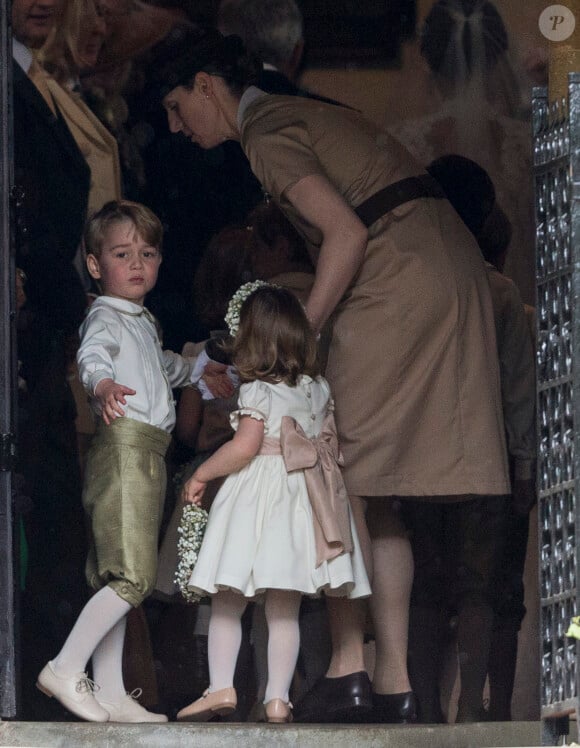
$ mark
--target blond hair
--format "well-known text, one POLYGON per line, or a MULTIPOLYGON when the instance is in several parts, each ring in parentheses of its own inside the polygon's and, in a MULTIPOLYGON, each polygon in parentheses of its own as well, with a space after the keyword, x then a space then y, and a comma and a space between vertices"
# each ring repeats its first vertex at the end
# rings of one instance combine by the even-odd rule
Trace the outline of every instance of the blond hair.
POLYGON ((120 200, 107 202, 103 207, 89 218, 85 226, 84 235, 84 245, 86 253, 94 255, 99 260, 109 228, 113 225, 127 221, 131 222, 140 238, 160 251, 162 247, 163 227, 157 216, 143 204, 127 200, 120 200))
POLYGON ((82 52, 80 45, 85 30, 97 22, 100 15, 100 10, 95 0, 67 0, 57 24, 55 24, 45 43, 39 52, 39 60, 46 69, 59 83, 67 85, 71 79, 76 79, 83 66, 82 52))

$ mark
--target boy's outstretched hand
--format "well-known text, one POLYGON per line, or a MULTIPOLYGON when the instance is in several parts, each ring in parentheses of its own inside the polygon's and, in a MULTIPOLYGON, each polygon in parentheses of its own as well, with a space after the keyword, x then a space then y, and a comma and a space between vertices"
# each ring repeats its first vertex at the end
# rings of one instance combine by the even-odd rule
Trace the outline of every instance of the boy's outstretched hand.
POLYGON ((120 416, 124 416, 125 413, 120 404, 126 405, 126 395, 135 395, 136 391, 109 378, 100 381, 95 388, 95 395, 101 407, 101 415, 106 425, 108 425, 115 419, 120 416))
POLYGON ((217 362, 209 361, 205 367, 202 378, 212 395, 216 398, 230 398, 234 391, 234 386, 228 375, 228 366, 217 362))

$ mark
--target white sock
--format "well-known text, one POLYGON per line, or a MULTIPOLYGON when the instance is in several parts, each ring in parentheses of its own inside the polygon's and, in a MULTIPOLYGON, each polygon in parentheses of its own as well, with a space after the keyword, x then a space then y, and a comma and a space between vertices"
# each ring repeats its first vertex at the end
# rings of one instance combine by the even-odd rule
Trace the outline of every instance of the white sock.
POLYGON ((285 703, 289 701, 289 691, 294 673, 299 651, 300 639, 299 625, 298 621, 301 598, 301 594, 297 592, 281 590, 267 590, 266 595, 265 613, 268 626, 268 681, 264 699, 265 703, 276 698, 282 699, 285 703))
POLYGON ((67 639, 58 655, 53 659, 53 664, 56 674, 64 677, 85 671, 88 661, 101 640, 119 621, 127 615, 132 606, 120 597, 109 587, 104 587, 91 597, 81 612, 67 639))
POLYGON ((123 616, 100 641, 93 653, 92 660, 93 679, 100 687, 96 695, 97 699, 102 702, 119 703, 126 693, 123 678, 122 665, 127 616, 123 616))
POLYGON ((241 617, 247 605, 247 600, 240 594, 228 590, 219 592, 212 597, 212 606, 208 637, 208 653, 210 680, 210 691, 212 692, 233 686, 234 675, 242 636, 241 617))

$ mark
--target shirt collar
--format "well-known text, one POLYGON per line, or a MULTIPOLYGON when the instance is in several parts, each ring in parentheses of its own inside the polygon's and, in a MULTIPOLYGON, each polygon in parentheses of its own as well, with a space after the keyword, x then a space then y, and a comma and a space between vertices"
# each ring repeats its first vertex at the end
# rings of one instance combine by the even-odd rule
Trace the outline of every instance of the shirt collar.
POLYGON ((237 119, 238 128, 241 129, 246 110, 253 102, 260 98, 268 95, 266 92, 255 86, 250 86, 243 93, 239 103, 237 119))
POLYGON ((28 73, 33 60, 33 55, 30 49, 28 48, 14 37, 12 37, 12 49, 13 59, 15 60, 25 73, 28 73))
POLYGON ((149 319, 152 319, 152 315, 145 307, 130 301, 123 299, 102 295, 97 298, 93 303, 94 307, 103 306, 108 306, 122 313, 132 316, 145 316, 149 319))

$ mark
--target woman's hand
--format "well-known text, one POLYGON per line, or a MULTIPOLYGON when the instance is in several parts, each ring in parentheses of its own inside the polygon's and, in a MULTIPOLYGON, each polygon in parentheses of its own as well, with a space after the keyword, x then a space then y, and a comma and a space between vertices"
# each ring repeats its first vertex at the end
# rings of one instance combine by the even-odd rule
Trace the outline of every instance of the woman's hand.
POLYGON ((182 491, 182 499, 184 503, 189 503, 201 506, 203 496, 207 487, 207 483, 196 478, 196 473, 184 484, 182 491))
POLYGON ((126 405, 126 395, 135 395, 136 391, 109 378, 100 381, 95 388, 95 395, 101 407, 101 415, 106 425, 108 425, 119 416, 124 416, 125 412, 120 405, 126 405))

